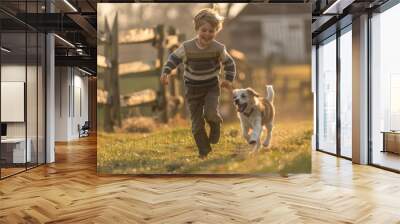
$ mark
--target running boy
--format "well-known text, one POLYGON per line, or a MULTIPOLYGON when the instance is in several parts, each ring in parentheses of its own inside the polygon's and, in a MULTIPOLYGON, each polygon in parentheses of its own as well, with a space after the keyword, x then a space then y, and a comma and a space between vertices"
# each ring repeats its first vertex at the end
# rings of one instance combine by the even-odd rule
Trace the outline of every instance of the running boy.
POLYGON ((176 68, 180 63, 184 62, 184 74, 185 96, 189 108, 192 126, 192 133, 199 151, 199 157, 204 159, 212 149, 209 143, 214 144, 218 143, 220 136, 220 126, 222 119, 219 110, 219 106, 220 86, 232 90, 232 81, 234 80, 236 72, 236 67, 232 58, 228 53, 224 45, 216 41, 215 37, 222 28, 223 18, 215 11, 211 9, 201 9, 194 18, 194 26, 197 34, 195 38, 184 42, 179 48, 169 55, 168 59, 163 68, 160 80, 164 85, 168 85, 168 76, 172 70, 176 68), (222 64, 226 79, 220 82, 219 76, 222 64), (205 125, 206 120, 210 127, 210 134, 207 136, 205 125))

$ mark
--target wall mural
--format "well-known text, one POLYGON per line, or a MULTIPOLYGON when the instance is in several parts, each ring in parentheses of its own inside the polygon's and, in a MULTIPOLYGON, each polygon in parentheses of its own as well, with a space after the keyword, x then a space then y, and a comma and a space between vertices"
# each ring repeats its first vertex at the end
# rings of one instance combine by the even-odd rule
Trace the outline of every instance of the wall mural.
POLYGON ((313 95, 311 91, 311 8, 309 4, 198 3, 192 4, 98 3, 98 79, 97 100, 98 120, 97 165, 99 174, 272 174, 311 173, 311 137, 313 133, 313 95))

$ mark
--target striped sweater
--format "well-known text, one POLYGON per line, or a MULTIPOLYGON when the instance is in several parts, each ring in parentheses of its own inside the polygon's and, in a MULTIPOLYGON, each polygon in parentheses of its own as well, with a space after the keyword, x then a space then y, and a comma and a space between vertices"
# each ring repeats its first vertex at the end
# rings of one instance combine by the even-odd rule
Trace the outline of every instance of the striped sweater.
POLYGON ((214 40, 206 49, 200 49, 196 43, 196 39, 192 39, 184 42, 179 48, 169 55, 168 59, 163 68, 163 73, 168 74, 181 63, 184 62, 184 82, 186 86, 201 87, 212 86, 218 84, 218 78, 221 71, 221 64, 224 71, 225 79, 232 82, 235 77, 236 69, 234 61, 227 51, 224 45, 214 40))

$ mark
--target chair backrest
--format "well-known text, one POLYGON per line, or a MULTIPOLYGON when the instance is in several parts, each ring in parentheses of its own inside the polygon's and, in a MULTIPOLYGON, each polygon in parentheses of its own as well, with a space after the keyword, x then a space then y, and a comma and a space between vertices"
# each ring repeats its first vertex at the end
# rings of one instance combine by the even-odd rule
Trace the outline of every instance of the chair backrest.
POLYGON ((85 121, 84 126, 83 124, 82 128, 89 129, 90 127, 90 125, 89 121, 85 121))

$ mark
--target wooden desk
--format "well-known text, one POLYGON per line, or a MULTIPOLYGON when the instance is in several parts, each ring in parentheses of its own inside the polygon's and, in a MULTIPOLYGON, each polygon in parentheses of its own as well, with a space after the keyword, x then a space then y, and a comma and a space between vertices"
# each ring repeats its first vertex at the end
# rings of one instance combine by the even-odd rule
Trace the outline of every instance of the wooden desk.
POLYGON ((383 133, 383 151, 381 152, 390 152, 398 154, 400 154, 400 132, 398 131, 390 131, 386 132, 380 132, 383 133))
POLYGON ((29 139, 28 137, 26 142, 28 142, 25 154, 25 138, 7 138, 5 139, 1 139, 1 149, 2 159, 6 159, 6 163, 20 163, 31 162, 31 145, 32 143, 30 137, 29 139))

